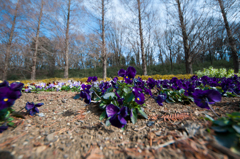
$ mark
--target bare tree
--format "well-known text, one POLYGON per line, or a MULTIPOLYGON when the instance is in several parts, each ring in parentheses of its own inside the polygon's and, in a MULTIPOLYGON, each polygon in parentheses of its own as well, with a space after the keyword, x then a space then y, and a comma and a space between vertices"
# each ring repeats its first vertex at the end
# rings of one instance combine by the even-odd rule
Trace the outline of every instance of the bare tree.
MULTIPOLYGON (((218 0, 219 6, 221 10, 222 15, 224 22, 227 33, 230 46, 231 47, 233 60, 234 70, 235 73, 238 73, 239 69, 238 58, 236 46, 235 41, 233 37, 232 32, 229 26, 229 24, 226 13, 226 9, 222 0, 218 0)), ((234 3, 237 1, 235 0, 231 3, 234 3)), ((234 4, 230 4, 232 5, 234 4)))
POLYGON ((16 5, 15 12, 14 10, 14 15, 11 28, 8 42, 7 43, 6 51, 5 60, 4 68, 3 73, 3 80, 6 80, 7 78, 8 65, 9 61, 10 50, 11 48, 13 36, 16 23, 16 20, 19 7, 20 3, 19 5, 19 0, 17 0, 16 5))
POLYGON ((64 78, 68 78, 68 72, 69 66, 68 62, 70 61, 68 61, 69 43, 69 30, 70 18, 70 14, 71 8, 70 10, 71 4, 71 0, 68 0, 68 8, 67 17, 66 32, 65 47, 65 67, 64 74, 64 78))
POLYGON ((41 0, 40 12, 39 14, 38 23, 36 35, 35 42, 35 48, 33 56, 33 62, 31 76, 31 80, 35 80, 36 76, 36 69, 37 57, 38 45, 38 41, 40 29, 41 19, 42 19, 43 9, 44 2, 45 1, 41 0))

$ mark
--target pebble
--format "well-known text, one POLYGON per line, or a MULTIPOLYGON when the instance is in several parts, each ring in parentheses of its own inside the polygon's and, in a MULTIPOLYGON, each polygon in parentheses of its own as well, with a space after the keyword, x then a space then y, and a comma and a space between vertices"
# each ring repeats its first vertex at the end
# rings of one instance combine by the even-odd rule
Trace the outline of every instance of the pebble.
POLYGON ((67 146, 65 147, 69 147, 73 144, 69 143, 64 144, 67 146))
POLYGON ((66 103, 66 99, 62 99, 62 103, 66 103))
POLYGON ((59 147, 59 150, 64 151, 64 148, 63 147, 59 147))
POLYGON ((17 157, 19 158, 17 159, 22 159, 23 157, 23 155, 21 155, 17 157))
POLYGON ((148 127, 152 126, 152 124, 153 126, 155 122, 153 121, 148 121, 147 124, 148 127))
POLYGON ((78 122, 73 122, 77 125, 80 125, 80 123, 78 122))
POLYGON ((68 158, 68 155, 66 154, 65 153, 63 157, 65 158, 68 158))
POLYGON ((40 117, 44 117, 45 116, 44 113, 39 113, 38 116, 40 117))
POLYGON ((52 133, 48 135, 47 135, 45 139, 45 141, 52 142, 52 141, 55 142, 56 141, 55 137, 56 138, 54 135, 56 134, 52 133))
POLYGON ((70 123, 67 123, 68 126, 70 126, 70 123))

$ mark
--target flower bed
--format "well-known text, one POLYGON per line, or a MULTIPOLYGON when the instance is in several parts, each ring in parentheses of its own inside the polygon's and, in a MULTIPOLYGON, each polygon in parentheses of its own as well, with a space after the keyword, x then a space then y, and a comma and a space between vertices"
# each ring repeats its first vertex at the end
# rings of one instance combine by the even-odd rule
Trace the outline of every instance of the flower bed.
MULTIPOLYGON (((147 107, 146 103, 149 99, 155 101, 159 106, 163 106, 163 102, 170 103, 179 103, 184 105, 194 103, 201 108, 211 109, 216 116, 220 116, 214 110, 210 104, 221 101, 222 96, 229 97, 237 97, 240 92, 240 86, 239 77, 235 76, 228 78, 210 78, 206 76, 199 78, 197 76, 193 76, 189 79, 179 79, 174 77, 170 80, 156 80, 152 78, 148 78, 145 82, 141 77, 136 78, 136 69, 130 66, 127 70, 119 70, 118 74, 121 79, 120 81, 117 77, 110 81, 97 81, 97 77, 89 77, 85 83, 69 81, 69 84, 59 82, 49 83, 32 84, 29 86, 25 86, 21 83, 15 82, 10 85, 5 80, 0 86, 1 105, 0 110, 2 123, 1 132, 7 129, 7 126, 14 126, 13 119, 10 115, 15 116, 20 115, 12 109, 15 100, 21 96, 21 92, 60 91, 67 91, 80 92, 74 97, 75 101, 79 98, 84 99, 85 103, 89 104, 93 102, 98 104, 101 111, 100 120, 106 119, 105 123, 106 127, 111 125, 124 130, 126 129, 128 122, 128 118, 134 125, 141 114, 145 119, 149 119, 144 109, 147 107)), ((227 144, 221 137, 225 132, 230 136, 223 139, 230 141, 234 141, 239 140, 239 126, 240 122, 239 113, 232 113, 223 118, 220 118, 216 120, 207 115, 207 119, 212 121, 215 127, 211 128, 216 132, 216 139, 225 146, 235 150, 240 142, 233 142, 227 144)), ((38 103, 36 104, 27 102, 25 108, 30 115, 34 115, 39 112, 38 107, 43 105, 43 103, 38 103)))

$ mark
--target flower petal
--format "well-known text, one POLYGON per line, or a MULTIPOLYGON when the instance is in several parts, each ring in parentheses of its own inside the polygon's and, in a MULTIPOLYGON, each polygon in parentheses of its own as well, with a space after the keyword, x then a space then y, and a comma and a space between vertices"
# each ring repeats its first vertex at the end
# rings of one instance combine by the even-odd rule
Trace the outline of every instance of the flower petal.
POLYGON ((121 123, 117 115, 113 115, 115 116, 112 116, 109 120, 111 124, 112 125, 116 127, 120 128, 124 127, 124 124, 121 123))
POLYGON ((33 116, 37 113, 32 110, 30 110, 29 113, 32 117, 33 116))
POLYGON ((128 108, 125 106, 121 108, 119 112, 119 113, 122 117, 126 117, 128 114, 128 108))
POLYGON ((19 82, 13 82, 12 84, 11 82, 10 88, 13 90, 17 91, 21 91, 24 84, 19 82))
POLYGON ((126 76, 128 76, 130 78, 134 78, 136 74, 136 69, 134 67, 130 66, 129 66, 126 71, 126 76))
POLYGON ((112 104, 109 104, 106 108, 106 112, 108 117, 110 117, 114 115, 119 112, 119 108, 116 106, 112 104))
POLYGON ((120 69, 118 72, 118 76, 123 77, 125 76, 126 72, 124 69, 120 69))
POLYGON ((33 111, 37 113, 39 113, 39 109, 36 107, 34 107, 33 111))
POLYGON ((213 102, 220 102, 221 100, 221 94, 216 90, 208 90, 208 94, 207 97, 210 103, 213 102))
POLYGON ((202 108, 210 109, 206 101, 200 98, 194 98, 194 101, 196 105, 202 108))
POLYGON ((127 122, 124 118, 123 116, 119 115, 118 116, 118 120, 119 120, 121 124, 123 124, 122 128, 123 127, 124 127, 125 124, 126 126, 127 122))
POLYGON ((34 105, 37 107, 39 107, 45 104, 43 103, 38 103, 34 105))
POLYGON ((25 109, 29 111, 30 110, 32 110, 35 106, 33 102, 31 103, 27 102, 25 108, 25 109))

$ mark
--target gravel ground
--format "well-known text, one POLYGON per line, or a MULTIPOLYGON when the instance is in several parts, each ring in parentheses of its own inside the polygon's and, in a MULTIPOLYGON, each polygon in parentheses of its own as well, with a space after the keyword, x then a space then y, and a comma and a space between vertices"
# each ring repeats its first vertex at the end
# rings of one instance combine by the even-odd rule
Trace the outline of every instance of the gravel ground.
MULTIPOLYGON (((15 102, 14 109, 23 113, 26 119, 16 118, 15 122, 18 126, 7 130, 0 134, 0 159, 12 159, 10 158, 21 159, 29 158, 38 159, 51 159, 55 158, 62 159, 73 159, 86 158, 90 159, 97 158, 112 158, 116 159, 121 158, 179 158, 205 158, 218 159, 235 158, 236 156, 227 149, 225 149, 214 142, 213 132, 207 133, 206 128, 210 126, 208 121, 203 119, 205 113, 215 118, 213 113, 205 109, 198 108, 193 102, 191 105, 172 104, 164 103, 164 106, 159 106, 151 99, 146 102, 147 107, 143 108, 149 117, 148 121, 140 116, 136 124, 132 124, 129 119, 125 132, 112 126, 107 127, 104 120, 100 121, 99 118, 101 111, 95 103, 87 105, 79 99, 73 99, 76 93, 70 92, 42 92, 38 94, 32 93, 25 93, 15 102), (32 117, 26 114, 26 110, 20 110, 25 106, 26 102, 32 102, 37 103, 44 102, 43 106, 39 108, 40 112, 38 115, 32 117)), ((223 98, 220 103, 216 103, 213 107, 220 116, 224 116, 225 114, 240 110, 239 103, 239 98, 223 98)))

